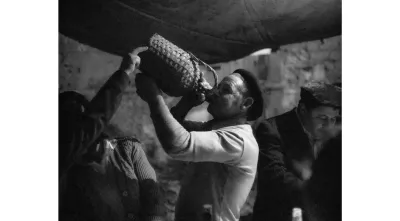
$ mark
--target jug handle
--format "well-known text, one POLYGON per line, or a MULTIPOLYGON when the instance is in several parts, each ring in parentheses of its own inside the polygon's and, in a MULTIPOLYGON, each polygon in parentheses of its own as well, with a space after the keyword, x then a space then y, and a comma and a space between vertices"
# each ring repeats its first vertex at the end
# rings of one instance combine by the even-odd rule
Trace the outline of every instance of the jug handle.
POLYGON ((200 63, 203 65, 213 73, 214 78, 215 82, 213 88, 213 89, 217 88, 218 84, 218 76, 215 70, 210 66, 195 56, 190 52, 186 52, 190 55, 191 58, 200 63))

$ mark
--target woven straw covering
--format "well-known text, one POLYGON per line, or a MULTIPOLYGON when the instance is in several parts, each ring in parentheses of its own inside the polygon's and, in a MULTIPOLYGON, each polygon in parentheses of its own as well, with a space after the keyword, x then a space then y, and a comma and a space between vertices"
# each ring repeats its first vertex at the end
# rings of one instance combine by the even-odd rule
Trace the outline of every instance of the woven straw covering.
POLYGON ((158 80, 158 84, 165 93, 171 96, 182 96, 193 91, 197 93, 206 93, 212 90, 212 86, 205 79, 204 74, 200 68, 200 65, 204 66, 214 74, 215 81, 213 86, 217 85, 218 77, 215 71, 208 65, 197 58, 192 54, 184 50, 157 34, 155 34, 150 38, 149 45, 149 53, 143 53, 144 55, 142 61, 141 69, 145 72, 151 75, 158 80))

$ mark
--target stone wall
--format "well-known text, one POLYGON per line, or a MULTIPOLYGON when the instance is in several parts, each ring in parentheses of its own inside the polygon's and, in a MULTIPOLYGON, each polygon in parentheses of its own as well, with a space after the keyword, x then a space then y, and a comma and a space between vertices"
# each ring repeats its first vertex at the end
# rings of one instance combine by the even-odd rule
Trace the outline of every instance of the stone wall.
POLYGON ((271 67, 267 80, 263 82, 267 106, 266 117, 272 117, 283 113, 291 109, 298 104, 300 87, 311 80, 324 81, 328 83, 334 83, 341 82, 341 37, 339 36, 319 41, 315 41, 283 46, 278 52, 271 55, 271 58, 276 61, 270 63, 271 67))
MULTIPOLYGON (((263 88, 266 106, 265 117, 272 117, 285 112, 294 107, 298 102, 300 86, 306 82, 313 79, 331 82, 341 82, 341 36, 323 40, 284 46, 276 52, 269 55, 257 56, 250 56, 239 60, 221 64, 214 64, 221 79, 237 68, 245 68, 257 75, 263 88)), ((147 104, 137 97, 133 78, 132 84, 125 92, 120 106, 110 123, 122 134, 134 136, 143 142, 145 151, 156 171, 164 194, 165 205, 168 211, 168 220, 173 220, 174 214, 174 207, 180 187, 179 182, 186 172, 186 164, 170 160, 160 147, 150 118, 147 104)), ((77 90, 91 99, 105 82, 118 68, 122 58, 79 43, 60 34, 59 39, 59 91, 72 90, 77 90)), ((190 120, 204 120, 211 119, 205 108, 205 104, 190 112, 189 116, 190 120)), ((255 188, 250 195, 248 201, 242 210, 242 216, 251 214, 256 193, 255 188)), ((177 102, 176 98, 165 97, 168 105, 173 105, 177 102)), ((211 80, 210 75, 206 78, 211 80)))
POLYGON ((299 98, 299 94, 300 86, 311 80, 318 80, 333 83, 341 82, 341 36, 338 36, 320 41, 313 41, 283 46, 277 51, 268 55, 254 56, 249 56, 232 62, 212 65, 217 68, 221 78, 231 73, 238 68, 243 68, 252 72, 260 79, 260 83, 264 90, 264 95, 266 107, 265 117, 268 118, 281 114, 288 111, 297 105, 299 98))

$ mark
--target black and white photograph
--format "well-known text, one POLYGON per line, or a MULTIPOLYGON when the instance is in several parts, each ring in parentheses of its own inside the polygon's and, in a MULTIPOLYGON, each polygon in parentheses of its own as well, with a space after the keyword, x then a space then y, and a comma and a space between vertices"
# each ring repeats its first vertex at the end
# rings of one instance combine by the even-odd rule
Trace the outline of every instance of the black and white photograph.
POLYGON ((15 61, 5 62, 7 68, 3 76, 3 117, 8 120, 3 139, 12 142, 4 144, 6 161, 1 163, 4 185, 4 220, 117 221, 320 221, 397 220, 397 200, 391 202, 385 198, 398 199, 400 182, 396 181, 398 164, 398 125, 397 54, 399 50, 395 13, 373 14, 384 9, 364 7, 362 1, 349 8, 340 0, 61 0, 51 3, 29 2, 12 6, 30 11, 33 15, 15 9, 2 17, 4 42, 12 53, 3 53, 15 61), (11 188, 24 189, 19 195, 12 196, 11 188))

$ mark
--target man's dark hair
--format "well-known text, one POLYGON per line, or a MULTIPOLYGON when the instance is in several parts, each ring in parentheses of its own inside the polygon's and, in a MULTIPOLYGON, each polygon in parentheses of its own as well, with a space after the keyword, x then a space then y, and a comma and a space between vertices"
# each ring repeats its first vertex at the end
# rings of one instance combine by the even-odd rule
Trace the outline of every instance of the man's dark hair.
POLYGON ((59 94, 59 111, 63 111, 80 112, 80 109, 82 105, 85 109, 88 105, 90 101, 83 95, 75 91, 66 91, 59 94))
POLYGON ((262 94, 262 91, 255 76, 250 72, 246 70, 242 69, 237 69, 232 73, 236 73, 240 75, 243 79, 247 87, 248 93, 244 95, 246 95, 253 98, 254 101, 252 105, 249 109, 248 111, 247 120, 252 121, 256 120, 257 118, 261 117, 264 111, 264 102, 262 94))

